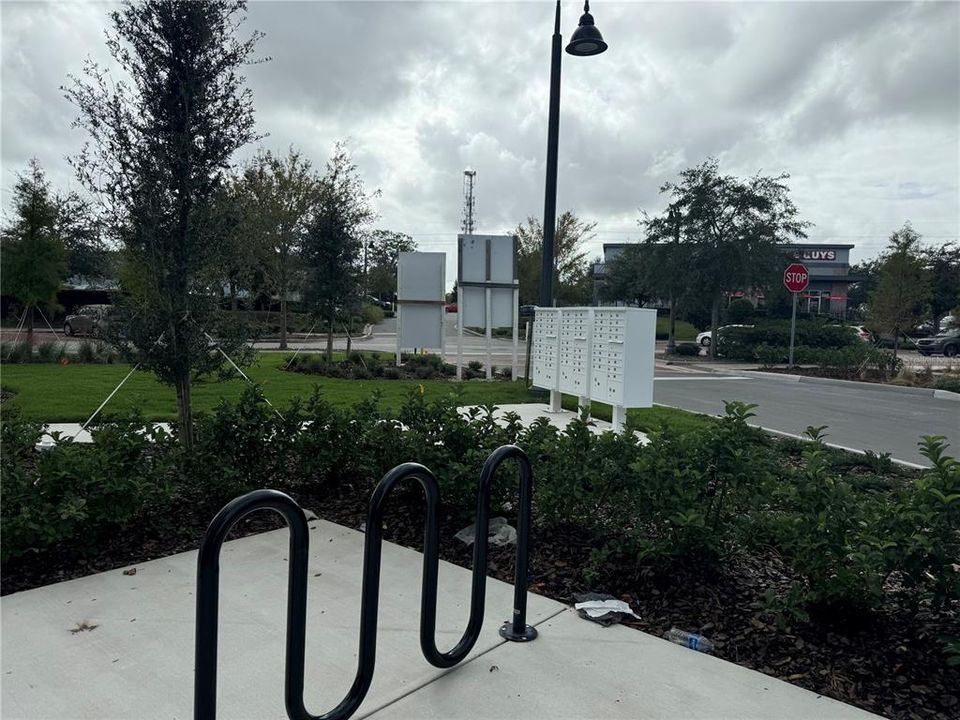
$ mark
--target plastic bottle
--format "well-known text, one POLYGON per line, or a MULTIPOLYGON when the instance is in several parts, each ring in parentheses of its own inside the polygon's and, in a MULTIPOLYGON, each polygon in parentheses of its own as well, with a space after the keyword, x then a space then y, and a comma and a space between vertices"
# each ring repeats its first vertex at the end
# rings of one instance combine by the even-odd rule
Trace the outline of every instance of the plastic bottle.
POLYGON ((663 634, 664 638, 676 644, 684 646, 705 653, 712 653, 714 650, 714 644, 708 639, 703 636, 681 630, 675 627, 663 634))

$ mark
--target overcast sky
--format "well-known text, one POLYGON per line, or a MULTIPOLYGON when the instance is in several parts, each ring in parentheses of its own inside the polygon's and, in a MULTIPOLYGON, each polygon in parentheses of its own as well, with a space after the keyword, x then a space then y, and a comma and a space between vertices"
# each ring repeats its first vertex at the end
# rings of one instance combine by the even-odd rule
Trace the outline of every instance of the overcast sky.
MULTIPOLYGON (((791 173, 792 195, 803 217, 815 223, 809 241, 854 243, 853 261, 877 255, 891 232, 908 219, 930 244, 950 241, 960 235, 960 4, 955 2, 615 3, 596 0, 591 10, 610 50, 589 59, 563 56, 558 205, 598 224, 590 255, 599 255, 602 243, 637 240, 639 210, 659 211, 658 187, 713 154, 726 174, 791 173)), ((411 234, 422 249, 448 251, 448 284, 452 282, 465 167, 475 168, 477 232, 506 232, 530 215, 542 217, 550 51, 553 3, 251 2, 247 27, 267 33, 257 49, 272 61, 247 69, 264 146, 281 152, 292 143, 322 167, 337 139, 347 139, 368 187, 381 189, 379 226, 411 234)), ((78 187, 64 158, 81 148, 85 135, 69 126, 76 113, 58 89, 86 58, 107 59, 103 33, 110 5, 97 2, 12 2, 2 0, 2 184, 4 208, 16 174, 36 155, 57 188, 78 187)), ((576 26, 582 6, 567 1, 561 19, 565 40, 576 26)))

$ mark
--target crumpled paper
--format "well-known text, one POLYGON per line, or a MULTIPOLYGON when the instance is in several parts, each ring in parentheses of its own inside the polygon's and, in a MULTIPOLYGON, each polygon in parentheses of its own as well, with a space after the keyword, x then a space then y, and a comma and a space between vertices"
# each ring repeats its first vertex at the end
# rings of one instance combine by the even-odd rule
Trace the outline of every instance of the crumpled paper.
MULTIPOLYGON (((507 523, 506 519, 502 517, 495 517, 489 520, 488 527, 488 543, 497 546, 516 544, 517 540, 517 534, 515 529, 507 523)), ((469 546, 475 542, 476 534, 476 528, 474 523, 456 533, 455 538, 463 542, 469 546)))
POLYGON ((621 622, 625 616, 629 615, 639 619, 626 602, 617 599, 610 595, 594 593, 574 594, 575 603, 574 607, 582 618, 607 626, 621 622))

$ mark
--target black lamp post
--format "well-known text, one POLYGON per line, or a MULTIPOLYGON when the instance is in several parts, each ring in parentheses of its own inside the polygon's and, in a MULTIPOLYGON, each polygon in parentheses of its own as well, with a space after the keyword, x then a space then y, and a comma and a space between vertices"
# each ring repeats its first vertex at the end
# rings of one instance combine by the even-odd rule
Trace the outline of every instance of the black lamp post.
MULTIPOLYGON (((553 306, 554 251, 556 223, 557 166, 562 38, 560 32, 560 1, 557 0, 551 64, 545 203, 543 227, 543 255, 540 306, 545 307, 553 306)), ((571 55, 580 56, 598 55, 608 49, 589 12, 589 1, 587 0, 577 28, 565 50, 571 55)))

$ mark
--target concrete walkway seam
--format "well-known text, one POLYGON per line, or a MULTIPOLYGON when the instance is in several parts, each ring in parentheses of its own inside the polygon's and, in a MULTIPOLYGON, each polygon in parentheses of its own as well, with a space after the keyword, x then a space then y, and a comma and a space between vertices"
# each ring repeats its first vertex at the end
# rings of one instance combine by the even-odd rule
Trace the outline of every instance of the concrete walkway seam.
MULTIPOLYGON (((419 684, 393 699, 357 716, 359 720, 363 720, 372 716, 399 702, 407 697, 416 693, 429 685, 450 674, 460 669, 508 643, 507 639, 503 640, 474 656, 470 657, 441 673, 419 684)), ((567 611, 569 607, 565 605, 560 609, 532 625, 536 627, 548 622, 567 611)))

